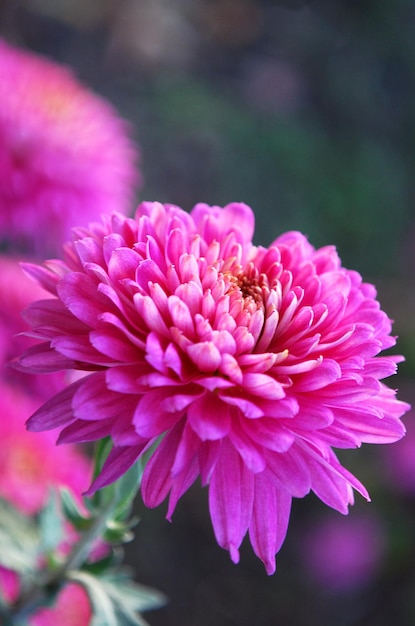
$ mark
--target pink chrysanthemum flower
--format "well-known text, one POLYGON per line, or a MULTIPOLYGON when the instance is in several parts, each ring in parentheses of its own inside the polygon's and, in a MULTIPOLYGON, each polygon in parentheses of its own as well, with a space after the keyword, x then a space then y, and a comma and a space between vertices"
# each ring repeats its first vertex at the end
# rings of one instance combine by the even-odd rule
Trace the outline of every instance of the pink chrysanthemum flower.
MULTIPOLYGON (((60 372, 48 377, 39 375, 35 376, 19 372, 10 367, 11 360, 36 342, 24 334, 29 328, 21 316, 21 311, 33 301, 52 296, 27 276, 16 259, 0 255, 0 381, 4 381, 23 390, 26 395, 31 395, 37 399, 37 406, 62 389, 66 383, 67 374, 60 372)), ((35 401, 31 404, 35 405, 35 401)))
POLYGON ((27 252, 44 255, 55 253, 70 235, 70 227, 87 224, 102 213, 115 211, 130 212, 134 185, 141 183, 135 165, 137 154, 128 136, 125 124, 108 103, 77 82, 68 69, 28 52, 16 49, 0 40, 0 240, 17 245, 27 252))
POLYGON ((275 556, 286 535, 292 497, 302 497, 311 490, 325 503, 345 514, 353 498, 352 487, 368 498, 365 488, 338 461, 332 447, 353 448, 364 442, 381 443, 396 441, 405 433, 400 417, 409 407, 379 380, 394 373, 399 357, 377 357, 379 352, 394 345, 389 318, 380 309, 373 286, 363 283, 358 273, 344 269, 333 246, 315 250, 299 232, 284 233, 267 248, 252 245, 254 217, 247 205, 235 203, 222 208, 199 204, 189 214, 174 206, 143 202, 132 220, 119 215, 103 216, 102 223, 74 231, 74 241, 67 246, 65 262, 49 261, 44 267, 28 266, 26 270, 56 297, 30 306, 26 317, 43 343, 23 356, 20 365, 35 372, 75 367, 93 372, 68 387, 32 416, 28 425, 33 432, 63 426, 59 442, 94 440, 110 435, 114 445, 101 474, 90 488, 92 492, 116 479, 157 441, 157 446, 145 468, 141 492, 146 506, 156 506, 170 494, 168 519, 172 514, 177 502, 198 476, 209 489, 209 507, 217 541, 238 562, 238 549, 247 530, 255 553, 264 561, 268 573, 275 571, 275 556))
MULTIPOLYGON (((55 626, 57 623, 60 626, 90 626, 93 617, 90 602, 87 593, 83 587, 74 583, 67 583, 59 592, 52 607, 42 608, 36 610, 34 614, 28 618, 28 626, 55 626)), ((6 569, 0 566, 0 589, 5 600, 11 603, 17 600, 20 592, 20 579, 16 572, 6 569)))
POLYGON ((59 593, 53 606, 39 609, 29 620, 29 626, 58 626, 88 626, 91 624, 93 617, 91 606, 87 593, 83 587, 74 583, 68 583, 59 593))
POLYGON ((25 420, 40 404, 40 399, 24 394, 22 390, 0 382, 0 409, 2 418, 0 422, 0 497, 6 499, 24 514, 31 515, 38 512, 46 503, 50 494, 50 487, 68 487, 80 501, 82 493, 88 485, 88 481, 92 473, 91 461, 74 446, 67 446, 64 451, 54 445, 56 438, 52 432, 46 432, 36 436, 25 429, 25 420))

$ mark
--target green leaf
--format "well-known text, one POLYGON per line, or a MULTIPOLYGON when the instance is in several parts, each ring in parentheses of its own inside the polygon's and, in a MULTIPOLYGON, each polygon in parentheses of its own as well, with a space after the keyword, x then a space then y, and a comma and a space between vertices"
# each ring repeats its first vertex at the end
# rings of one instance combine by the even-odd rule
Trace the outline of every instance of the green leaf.
MULTIPOLYGON (((94 515, 113 502, 114 509, 111 514, 111 518, 117 521, 124 520, 129 514, 131 510, 134 498, 140 487, 143 470, 142 462, 139 459, 128 471, 115 482, 99 490, 90 498, 85 498, 85 505, 90 512, 94 515)), ((111 439, 107 438, 98 442, 95 454, 95 464, 94 477, 99 474, 111 449, 112 445, 111 439)))
POLYGON ((138 522, 138 518, 134 518, 126 522, 118 521, 113 519, 109 519, 106 524, 106 528, 103 535, 103 539, 107 542, 113 544, 128 543, 134 539, 134 535, 131 530, 138 522))
POLYGON ((158 608, 166 604, 167 600, 166 596, 158 590, 142 585, 133 581, 125 570, 121 570, 114 573, 106 574, 103 578, 105 581, 106 588, 110 590, 109 593, 125 606, 128 606, 131 611, 146 611, 158 608))
POLYGON ((101 471, 107 457, 112 447, 112 441, 110 437, 105 437, 105 438, 98 440, 95 447, 94 459, 94 463, 93 480, 97 477, 101 471))
POLYGON ((85 572, 76 571, 70 573, 69 578, 77 582, 83 586, 87 593, 91 603, 93 614, 93 618, 91 622, 91 626, 116 626, 119 624, 114 604, 106 591, 102 586, 99 579, 85 572))
POLYGON ((58 495, 55 490, 51 490, 49 498, 46 504, 39 513, 38 518, 39 522, 38 526, 40 534, 40 553, 48 553, 54 550, 60 544, 64 537, 64 533, 63 522, 60 508, 58 495))
POLYGON ((90 599, 94 615, 91 626, 149 626, 139 613, 141 611, 156 608, 165 603, 165 597, 157 591, 134 583, 126 574, 98 577, 93 576, 87 572, 75 571, 70 573, 68 577, 82 585, 85 589, 90 599))
POLYGON ((94 522, 93 518, 86 516, 82 511, 78 503, 74 498, 71 492, 66 488, 61 488, 60 491, 63 513, 66 519, 73 525, 76 530, 81 531, 88 530, 94 522))
POLYGON ((108 570, 112 568, 119 567, 123 559, 124 553, 121 548, 112 548, 108 554, 102 558, 98 560, 91 561, 87 561, 81 566, 82 571, 88 572, 92 575, 99 576, 104 574, 108 570))
POLYGON ((33 520, 24 516, 6 501, 0 499, 0 564, 4 567, 15 571, 21 574, 29 573, 33 572, 36 568, 39 544, 39 534, 33 520))
POLYGON ((117 520, 120 520, 130 513, 133 501, 140 487, 144 468, 140 459, 134 463, 134 465, 115 483, 116 493, 116 500, 117 502, 113 517, 117 520))
MULTIPOLYGON (((84 500, 86 507, 93 513, 103 508, 114 500, 115 484, 110 484, 110 485, 94 493, 93 497, 85 498, 84 500)), ((107 437, 100 440, 96 443, 94 457, 94 463, 93 480, 97 477, 101 471, 107 457, 111 450, 113 444, 110 437, 107 437)))

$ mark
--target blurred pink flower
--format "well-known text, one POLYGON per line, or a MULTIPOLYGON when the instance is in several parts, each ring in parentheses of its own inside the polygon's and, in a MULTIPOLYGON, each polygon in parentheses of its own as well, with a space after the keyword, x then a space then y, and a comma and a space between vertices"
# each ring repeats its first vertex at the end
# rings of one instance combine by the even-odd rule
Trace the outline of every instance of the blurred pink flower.
POLYGON ((68 69, 32 53, 16 49, 0 39, 0 238, 26 252, 42 255, 55 253, 69 236, 71 226, 85 225, 102 213, 114 211, 130 212, 134 184, 139 185, 140 179, 135 164, 137 153, 127 134, 126 125, 107 102, 79 84, 68 69))
POLYGON ((175 206, 143 202, 132 220, 118 214, 103 216, 102 223, 74 231, 74 241, 65 249, 65 262, 51 261, 42 266, 27 265, 27 271, 56 297, 31 305, 25 316, 42 342, 21 358, 21 366, 33 372, 75 367, 93 372, 54 397, 29 419, 29 429, 39 431, 64 426, 59 442, 85 441, 111 436, 115 444, 100 475, 91 487, 91 492, 119 478, 155 441, 159 444, 145 467, 142 490, 145 505, 156 506, 170 493, 168 519, 182 495, 200 474, 203 485, 209 485, 209 507, 217 541, 238 562, 240 544, 248 530, 255 553, 264 561, 268 573, 275 571, 275 556, 286 535, 292 497, 302 497, 312 490, 325 503, 345 514, 353 500, 353 487, 367 498, 366 488, 339 463, 331 447, 354 448, 363 442, 382 443, 395 441, 405 433, 399 417, 410 407, 378 380, 394 374, 399 357, 378 357, 378 352, 395 344, 389 319, 379 307, 374 287, 361 281, 359 273, 344 269, 333 246, 315 250, 299 232, 285 233, 267 248, 253 246, 254 215, 247 205, 233 202, 223 209, 198 203, 190 215, 175 206))
MULTIPOLYGON (((17 334, 28 328, 21 315, 22 307, 41 297, 46 298, 51 296, 24 273, 15 259, 0 257, 0 362, 2 366, 0 381, 0 407, 2 418, 0 422, 0 497, 5 499, 26 515, 34 515, 47 503, 51 487, 66 486, 80 502, 81 493, 87 488, 92 472, 91 462, 73 445, 60 449, 55 446, 56 436, 52 433, 42 433, 40 437, 26 430, 25 421, 45 400, 65 386, 63 373, 55 374, 51 377, 29 376, 5 366, 11 358, 34 341, 17 334)), ((70 585, 58 594, 56 608, 41 610, 29 623, 33 626, 52 624, 86 626, 90 623, 91 611, 86 594, 79 586, 70 585)), ((20 576, 15 572, 0 566, 0 587, 2 595, 10 603, 16 600, 20 592, 20 576)), ((66 524, 64 539, 58 549, 63 554, 68 551, 77 537, 73 528, 66 524)))
POLYGON ((0 422, 0 496, 6 499, 26 515, 36 513, 47 501, 50 487, 65 486, 71 489, 78 498, 86 488, 92 473, 91 462, 73 446, 58 448, 55 444, 56 434, 47 432, 37 436, 25 429, 25 420, 40 404, 39 399, 25 394, 22 390, 0 382, 0 407, 2 418, 0 422))
POLYGON ((59 391, 65 386, 67 377, 62 371, 49 377, 39 375, 35 376, 20 372, 10 367, 10 362, 25 349, 34 344, 34 340, 22 333, 30 328, 21 315, 22 310, 32 302, 41 298, 47 298, 52 296, 25 274, 21 268, 17 259, 0 256, 0 380, 6 381, 11 384, 20 386, 27 393, 38 397, 38 407, 43 402, 59 391))
POLYGON ((8 603, 14 602, 17 598, 19 594, 20 588, 20 579, 17 573, 6 568, 0 565, 0 586, 1 594, 8 603))
MULTIPOLYGON (((92 472, 91 462, 74 446, 68 446, 63 449, 55 447, 55 434, 47 432, 36 436, 25 429, 25 420, 41 402, 37 396, 25 394, 21 387, 14 387, 0 381, 0 407, 2 418, 0 422, 0 497, 5 499, 26 515, 32 515, 38 512, 46 502, 50 494, 50 487, 64 486, 70 489, 76 498, 80 500, 80 496, 87 486, 92 472)), ((54 624, 86 626, 90 623, 91 610, 84 591, 72 584, 59 593, 56 608, 38 612, 29 624, 39 626, 50 624, 54 615, 54 624), (55 619, 61 610, 66 619, 55 619)), ((11 603, 16 600, 20 592, 20 576, 15 572, 0 566, 0 589, 6 600, 11 603)), ((77 536, 73 528, 66 524, 65 537, 59 549, 62 554, 67 553, 77 536)))
MULTIPOLYGON (((83 587, 74 583, 67 583, 59 592, 52 607, 38 609, 28 620, 28 626, 89 626, 92 618, 92 611, 89 599, 87 593, 83 587)), ((20 578, 16 573, 1 566, 0 567, 0 586, 1 592, 7 602, 12 603, 16 601, 20 592, 20 578)))
POLYGON ((30 618, 29 622, 30 626, 87 626, 91 623, 92 615, 92 611, 87 593, 84 588, 79 585, 72 583, 68 583, 59 593, 55 603, 52 607, 39 609, 34 616, 30 618))
POLYGON ((327 517, 320 520, 305 533, 301 548, 301 555, 313 581, 329 592, 351 591, 370 584, 379 572, 386 546, 384 533, 379 520, 375 517, 353 515, 349 518, 339 517, 327 517))

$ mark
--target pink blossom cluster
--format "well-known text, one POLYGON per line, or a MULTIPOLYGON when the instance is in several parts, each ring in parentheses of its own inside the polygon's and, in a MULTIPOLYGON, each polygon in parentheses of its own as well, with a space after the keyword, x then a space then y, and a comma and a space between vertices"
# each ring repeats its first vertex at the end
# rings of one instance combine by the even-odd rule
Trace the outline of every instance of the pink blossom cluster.
POLYGON ((27 253, 34 253, 42 257, 47 254, 56 253, 60 246, 70 235, 70 227, 84 225, 101 214, 115 210, 127 213, 132 209, 130 204, 142 180, 136 167, 137 151, 129 137, 126 124, 106 101, 91 92, 77 81, 68 69, 32 53, 17 49, 0 39, 0 240, 27 253))
MULTIPOLYGON (((86 592, 81 586, 74 583, 70 583, 65 585, 58 595, 55 602, 52 606, 40 608, 33 614, 29 617, 27 622, 28 626, 71 626, 90 626, 92 618, 92 609, 86 592)), ((15 572, 6 569, 0 566, 0 588, 3 596, 8 602, 12 603, 18 598, 20 590, 20 583, 19 578, 15 572)))
MULTIPOLYGON (((66 386, 69 373, 60 372, 50 377, 30 376, 10 368, 10 361, 35 341, 22 333, 28 329, 21 316, 21 310, 35 299, 52 297, 23 273, 17 262, 17 254, 25 256, 55 254, 69 237, 72 225, 84 225, 101 214, 115 211, 129 213, 135 190, 141 185, 141 176, 137 168, 138 152, 129 136, 129 129, 111 105, 79 83, 68 69, 32 53, 17 49, 0 39, 0 245, 12 255, 0 258, 0 401, 2 419, 0 423, 0 496, 26 515, 34 515, 45 505, 51 487, 66 486, 79 500, 91 474, 91 462, 74 446, 56 449, 54 433, 44 433, 39 437, 26 431, 24 422, 43 402, 66 386)), ((90 623, 91 609, 85 590, 75 585, 67 585, 58 596, 56 606, 37 612, 30 622, 31 626, 46 626, 51 623, 86 625, 90 623)), ((0 566, 0 589, 7 600, 15 601, 20 592, 21 582, 17 573, 0 566)), ((68 528, 62 551, 67 550, 76 538, 73 528, 68 528)))
POLYGON ((31 304, 25 315, 40 343, 22 356, 19 366, 34 373, 76 368, 88 373, 55 396, 30 418, 28 425, 32 432, 60 428, 60 443, 87 441, 110 436, 114 445, 99 477, 92 484, 90 493, 119 478, 142 454, 151 454, 144 471, 142 494, 146 506, 156 506, 169 496, 168 519, 172 516, 176 503, 198 477, 208 489, 210 513, 216 538, 237 563, 240 545, 246 533, 269 574, 275 571, 275 557, 286 535, 292 499, 313 491, 323 502, 344 514, 353 500, 353 488, 368 498, 366 488, 339 463, 333 448, 355 448, 364 443, 389 443, 401 438, 405 430, 400 418, 408 409, 381 380, 394 374, 400 357, 378 355, 395 344, 389 317, 380 309, 374 286, 363 282, 359 273, 343 268, 334 246, 315 249, 301 233, 291 231, 277 238, 268 248, 253 245, 254 217, 250 207, 236 202, 221 208, 198 204, 189 214, 174 205, 141 203, 133 219, 116 213, 86 227, 74 229, 72 242, 65 247, 64 260, 47 261, 43 266, 26 265, 27 272, 54 297, 31 304))
MULTIPOLYGON (((47 432, 36 435, 25 430, 25 421, 45 400, 65 386, 65 377, 59 372, 52 377, 30 376, 17 372, 10 368, 9 361, 25 347, 32 344, 33 340, 20 334, 28 328, 20 314, 22 308, 34 300, 49 295, 25 275, 16 260, 4 257, 0 261, 0 406, 2 418, 0 422, 0 496, 26 515, 37 514, 46 503, 52 487, 65 486, 79 499, 86 487, 91 473, 91 462, 74 445, 60 449, 55 446, 55 434, 47 432)), ((46 626, 53 624, 88 626, 92 613, 86 592, 78 585, 67 585, 57 597, 56 606, 36 612, 29 622, 30 626, 46 626)), ((15 572, 0 566, 0 589, 6 600, 13 603, 19 595, 21 586, 19 575, 15 572)), ((77 537, 72 529, 67 528, 66 538, 61 550, 65 551, 77 537)))
POLYGON ((33 301, 43 298, 51 297, 49 293, 43 289, 23 272, 17 259, 9 256, 0 256, 0 380, 6 382, 14 387, 19 387, 26 395, 36 399, 32 402, 39 404, 61 390, 66 383, 67 375, 62 372, 57 373, 45 380, 45 376, 35 376, 19 372, 11 367, 12 360, 24 350, 35 343, 34 339, 24 333, 30 329, 20 312, 33 301))
POLYGON ((49 488, 55 486, 67 486, 79 499, 88 484, 88 480, 91 475, 91 463, 75 446, 69 446, 64 449, 56 448, 54 433, 43 433, 37 437, 25 429, 25 420, 40 404, 40 399, 26 393, 21 389, 0 381, 1 412, 4 417, 0 422, 0 497, 5 498, 22 512, 29 515, 36 513, 45 505, 49 495, 49 488))

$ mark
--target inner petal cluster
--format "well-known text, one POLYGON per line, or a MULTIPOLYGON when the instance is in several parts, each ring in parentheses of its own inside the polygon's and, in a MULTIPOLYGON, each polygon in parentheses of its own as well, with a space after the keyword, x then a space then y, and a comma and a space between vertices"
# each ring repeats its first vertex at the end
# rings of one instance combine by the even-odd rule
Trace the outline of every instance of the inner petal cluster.
POLYGON ((222 208, 199 204, 189 214, 170 204, 142 203, 133 220, 116 214, 86 229, 76 229, 64 262, 48 262, 45 268, 33 266, 28 270, 55 298, 33 305, 27 315, 36 335, 45 342, 22 358, 22 364, 34 372, 76 367, 92 373, 76 382, 37 412, 28 422, 32 431, 64 426, 59 441, 85 441, 110 436, 115 445, 91 491, 111 483, 157 443, 144 472, 142 494, 147 506, 156 506, 169 496, 168 517, 172 515, 177 502, 198 476, 209 489, 209 505, 216 538, 236 562, 242 538, 249 532, 253 547, 270 574, 275 568, 275 556, 285 536, 292 497, 303 497, 312 489, 324 503, 344 513, 353 501, 353 488, 368 498, 366 488, 339 463, 332 448, 354 448, 365 442, 382 443, 397 441, 405 432, 400 418, 408 408, 380 381, 394 373, 400 358, 378 354, 395 344, 390 321, 378 304, 374 287, 363 282, 359 274, 343 268, 335 249, 330 246, 317 250, 298 232, 282 234, 267 248, 252 245, 254 221, 250 208, 237 202, 222 208))

